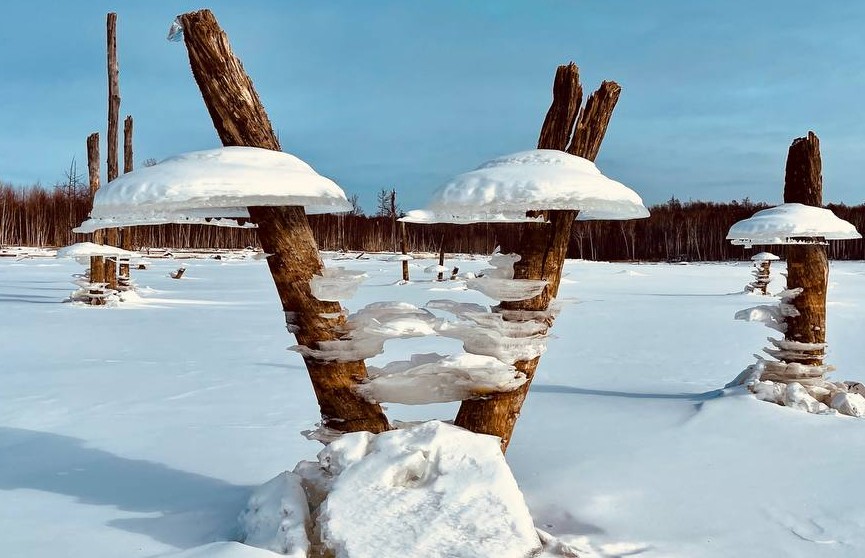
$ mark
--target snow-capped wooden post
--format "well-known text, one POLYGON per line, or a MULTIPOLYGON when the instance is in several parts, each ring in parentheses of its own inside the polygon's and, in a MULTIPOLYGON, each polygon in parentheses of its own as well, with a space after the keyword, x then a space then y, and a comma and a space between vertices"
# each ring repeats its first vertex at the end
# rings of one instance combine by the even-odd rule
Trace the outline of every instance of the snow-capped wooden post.
MULTIPOLYGON (((542 127, 538 143, 538 149, 555 149, 568 152, 592 161, 596 158, 621 90, 619 85, 611 81, 604 81, 596 92, 591 95, 584 109, 578 113, 582 97, 578 67, 573 63, 557 68, 553 89, 553 99, 542 127)), ((573 224, 578 212, 573 210, 553 210, 542 212, 549 223, 528 223, 521 226, 520 234, 505 236, 516 240, 513 244, 502 243, 502 253, 518 253, 522 258, 514 264, 514 279, 542 279, 547 281, 547 286, 540 295, 521 301, 503 301, 499 307, 504 310, 546 311, 552 299, 556 296, 573 224)), ((507 449, 517 419, 540 360, 539 356, 529 360, 515 362, 515 368, 526 376, 527 382, 513 391, 493 394, 483 399, 463 400, 454 423, 475 432, 495 435, 501 437, 503 452, 507 449)))
MULTIPOLYGON (((92 200, 100 186, 99 141, 99 135, 97 131, 88 136, 86 141, 88 162, 88 169, 89 189, 92 200)), ((103 256, 91 256, 90 261, 89 280, 92 286, 90 290, 90 305, 104 305, 105 301, 103 295, 104 289, 102 285, 105 281, 105 262, 103 256)), ((103 240, 103 231, 94 231, 92 235, 93 242, 100 245, 103 240)))
MULTIPOLYGON (((400 222, 401 240, 401 253, 403 256, 407 256, 407 239, 406 226, 404 222, 400 222)), ((404 258, 401 262, 402 268, 402 280, 405 282, 409 282, 410 279, 409 274, 409 267, 408 260, 404 258)))
MULTIPOLYGON (((791 244, 787 249, 787 290, 802 288, 802 293, 795 297, 791 302, 798 312, 797 316, 789 316, 785 319, 787 327, 784 337, 789 341, 812 344, 824 344, 826 339, 826 297, 829 270, 827 252, 821 238, 818 243, 791 244)), ((822 166, 819 141, 815 134, 809 131, 808 136, 794 140, 789 149, 786 165, 784 191, 784 202, 802 204, 821 208, 823 204, 822 166)), ((800 355, 784 360, 809 365, 823 364, 824 348, 802 351, 800 355)))
POLYGON ((747 285, 746 290, 753 292, 758 292, 764 295, 768 294, 768 286, 771 280, 771 262, 779 260, 779 257, 767 252, 762 252, 750 257, 754 264, 752 274, 755 280, 747 285))
MULTIPOLYGON (((227 146, 249 146, 281 151, 280 144, 250 79, 231 49, 227 36, 209 9, 179 15, 178 19, 182 29, 192 71, 222 143, 227 146)), ((288 327, 295 335, 299 344, 315 349, 321 341, 339 339, 345 320, 340 303, 320 301, 312 296, 309 282, 313 275, 322 273, 323 265, 303 208, 299 206, 280 207, 248 207, 250 219, 258 225, 258 236, 265 253, 269 254, 267 261, 285 312, 288 327)), ((370 403, 356 394, 353 388, 367 376, 364 361, 334 362, 303 356, 320 408, 324 426, 342 431, 362 431, 380 432, 389 429, 388 421, 379 405, 370 403)))

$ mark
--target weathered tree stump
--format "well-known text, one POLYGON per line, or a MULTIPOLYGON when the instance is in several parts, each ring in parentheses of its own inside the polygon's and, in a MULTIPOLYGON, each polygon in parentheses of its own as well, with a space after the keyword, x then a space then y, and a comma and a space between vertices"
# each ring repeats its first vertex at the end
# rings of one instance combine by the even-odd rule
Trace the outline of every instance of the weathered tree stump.
MULTIPOLYGON (((582 95, 577 65, 571 63, 557 68, 553 89, 553 99, 542 127, 538 143, 538 149, 558 149, 593 161, 598 153, 621 90, 619 85, 611 81, 604 81, 598 90, 591 95, 584 109, 575 117, 582 95)), ((502 242, 502 253, 519 253, 522 259, 514 265, 514 279, 544 279, 548 284, 541 294, 531 299, 514 302, 501 302, 498 308, 505 311, 510 310, 547 311, 551 301, 557 294, 572 227, 578 212, 571 210, 543 211, 549 222, 521 224, 518 235, 505 235, 513 244, 502 242)), ((482 399, 463 400, 454 424, 476 432, 499 436, 502 440, 502 450, 506 450, 539 362, 540 356, 531 360, 515 362, 515 368, 526 376, 527 382, 513 391, 493 394, 482 399)), ((510 319, 506 311, 503 318, 510 319)), ((539 212, 530 212, 534 217, 539 212)), ((553 318, 548 318, 550 326, 553 318)))
MULTIPOLYGON (((118 134, 120 99, 119 86, 119 68, 117 54, 116 34, 117 14, 112 12, 107 14, 107 59, 108 93, 107 151, 107 172, 106 176, 108 183, 118 177, 118 134)), ((105 258, 105 278, 110 289, 117 290, 117 263, 115 258, 105 258)), ((105 243, 112 246, 120 246, 120 235, 118 229, 106 229, 104 235, 105 243)))
MULTIPOLYGON (((210 11, 202 10, 179 15, 192 72, 222 143, 227 146, 247 146, 280 150, 280 144, 251 80, 232 51, 227 37, 210 11)), ((320 341, 336 339, 341 337, 346 318, 339 303, 316 300, 310 291, 309 280, 324 268, 303 208, 293 207, 248 207, 250 219, 258 225, 258 235, 264 252, 268 254, 267 261, 285 313, 287 326, 301 344, 316 349, 320 341)), ((370 403, 356 394, 353 388, 367 376, 364 361, 332 362, 303 357, 319 404, 324 425, 337 430, 382 432, 390 427, 380 405, 370 403)))
MULTIPOLYGON (((401 254, 406 257, 407 254, 407 237, 405 221, 400 223, 401 237, 401 254)), ((409 274, 409 267, 408 260, 404 259, 401 261, 402 267, 402 280, 405 282, 409 282, 410 279, 409 274)))
MULTIPOLYGON (((824 344, 826 337, 826 296, 828 284, 828 259, 825 244, 812 242, 807 244, 795 244, 787 247, 787 289, 803 288, 802 293, 791 300, 799 315, 786 317, 787 329, 784 336, 787 341, 811 344, 824 344)), ((822 207, 822 165, 818 137, 810 131, 806 137, 795 139, 789 149, 785 175, 784 202, 822 207)), ((824 353, 823 348, 802 352, 801 358, 790 357, 784 361, 810 365, 822 364, 824 353)))
MULTIPOLYGON (((88 164, 89 191, 92 200, 98 190, 100 185, 99 160, 99 133, 93 133, 88 136, 86 141, 88 164)), ((104 305, 104 290, 102 286, 104 282, 105 266, 104 258, 100 256, 90 256, 89 280, 92 286, 90 292, 90 305, 104 305)), ((103 244, 103 234, 101 230, 92 233, 92 241, 97 244, 103 244)))

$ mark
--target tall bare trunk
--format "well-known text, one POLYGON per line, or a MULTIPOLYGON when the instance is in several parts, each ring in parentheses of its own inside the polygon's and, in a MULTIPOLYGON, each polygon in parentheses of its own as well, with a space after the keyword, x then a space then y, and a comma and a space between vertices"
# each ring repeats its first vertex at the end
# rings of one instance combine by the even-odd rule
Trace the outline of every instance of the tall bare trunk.
MULTIPOLYGON (((248 146, 280 150, 279 142, 264 108, 239 59, 233 54, 227 37, 210 11, 202 10, 181 15, 180 19, 192 71, 222 143, 227 146, 248 146)), ((300 344, 315 348, 319 342, 338 338, 345 320, 339 303, 319 301, 311 295, 309 280, 324 269, 303 209, 299 207, 249 207, 250 219, 258 224, 258 234, 264 251, 269 254, 267 261, 285 312, 287 324, 300 344)), ((357 395, 352 388, 367 375, 364 361, 327 362, 307 357, 305 361, 319 404, 324 425, 337 430, 382 432, 390 426, 380 406, 368 402, 357 395)))
MULTIPOLYGON (((100 186, 99 155, 99 135, 97 131, 88 136, 86 141, 88 162, 88 169, 89 189, 91 198, 95 195, 100 186)), ((105 283, 105 265, 103 256, 91 256, 90 261, 89 279, 92 284, 105 283)), ((102 293, 102 288, 95 288, 90 291, 91 296, 90 301, 90 305, 100 305, 104 304, 104 299, 100 296, 102 293)), ((94 232, 92 236, 94 243, 102 244, 103 240, 103 232, 100 230, 94 232)))
MULTIPOLYGON (((124 174, 133 171, 133 119, 131 115, 127 115, 124 121, 124 174)), ((130 269, 130 264, 128 258, 122 258, 119 264, 119 280, 121 287, 128 288, 131 276, 130 269)), ((132 250, 133 247, 131 230, 127 228, 125 229, 120 229, 120 247, 125 250, 132 250)))
MULTIPOLYGON (((117 13, 107 13, 107 59, 108 93, 107 153, 107 182, 113 181, 118 175, 118 134, 120 99, 119 86, 119 69, 117 57, 116 31, 117 13)), ((111 289, 117 289, 117 269, 116 260, 106 257, 105 262, 106 281, 111 289)), ((106 245, 119 246, 119 231, 115 229, 106 229, 105 234, 106 245)))
MULTIPOLYGON (((559 149, 592 160, 596 158, 621 89, 615 82, 604 81, 598 90, 591 95, 584 110, 580 111, 571 140, 574 108, 579 106, 582 93, 577 66, 572 63, 558 68, 553 89, 553 100, 542 127, 538 144, 538 149, 559 149)), ((513 244, 502 242, 502 252, 521 254, 521 260, 514 265, 514 279, 545 279, 548 283, 541 294, 531 299, 514 302, 501 302, 499 306, 502 310, 523 310, 540 311, 547 310, 552 299, 557 295, 573 222, 578 214, 575 210, 540 212, 547 217, 547 223, 529 223, 522 225, 519 235, 504 235, 508 239, 513 239, 513 244)), ((499 436, 502 440, 502 450, 506 450, 539 362, 538 357, 527 361, 517 361, 514 366, 527 377, 526 383, 513 391, 493 394, 485 399, 463 400, 454 423, 473 431, 499 436)))
MULTIPOLYGON (((407 239, 406 226, 404 222, 400 222, 401 240, 401 252, 403 256, 407 255, 407 239)), ((401 263, 402 263, 402 280, 406 282, 410 281, 409 276, 409 266, 408 261, 404 259, 401 263)))

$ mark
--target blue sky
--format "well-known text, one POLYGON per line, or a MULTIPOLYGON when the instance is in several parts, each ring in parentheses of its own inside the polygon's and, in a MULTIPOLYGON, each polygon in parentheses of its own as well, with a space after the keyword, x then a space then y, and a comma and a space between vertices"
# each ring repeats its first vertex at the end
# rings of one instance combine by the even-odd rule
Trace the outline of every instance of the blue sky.
MULTIPOLYGON (((862 185, 865 134, 865 2, 780 0, 710 2, 699 0, 368 1, 346 0, 225 1, 207 3, 226 31, 265 104, 285 150, 303 158, 371 209, 377 189, 395 187, 403 209, 420 207, 438 184, 495 156, 533 147, 550 98, 550 88, 556 65, 573 60, 580 66, 585 90, 593 90, 602 79, 618 80, 624 90, 597 162, 602 171, 636 189, 648 203, 679 199, 780 201, 786 152, 791 140, 813 129, 822 139, 826 201, 865 202, 862 185)), ((174 15, 204 6, 190 2, 56 1, 6 5, 0 28, 0 180, 22 185, 58 181, 74 156, 84 170, 86 135, 99 130, 104 141, 106 122, 105 13, 117 11, 122 115, 134 115, 136 162, 220 145, 189 70, 184 45, 164 40, 174 15)))

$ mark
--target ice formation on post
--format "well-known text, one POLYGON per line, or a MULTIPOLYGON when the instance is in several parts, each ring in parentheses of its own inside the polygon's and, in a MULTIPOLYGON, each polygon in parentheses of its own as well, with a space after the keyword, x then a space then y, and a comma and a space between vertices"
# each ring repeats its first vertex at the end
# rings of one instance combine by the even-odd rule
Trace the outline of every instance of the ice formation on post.
POLYGON ((548 281, 543 280, 515 279, 513 265, 522 258, 517 254, 507 254, 493 253, 489 263, 494 267, 481 271, 476 277, 465 280, 467 288, 476 290, 495 300, 508 301, 516 301, 529 299, 541 294, 548 281))
POLYGON ((104 228, 173 223, 194 223, 227 226, 252 226, 241 222, 249 217, 247 206, 302 206, 308 214, 349 211, 351 206, 341 188, 330 180, 317 174, 308 164, 290 154, 260 148, 236 146, 186 153, 168 158, 153 166, 140 168, 120 176, 97 191, 90 218, 74 230, 84 233, 104 228))
POLYGON ((762 252, 750 257, 754 264, 752 271, 754 280, 746 286, 746 292, 758 292, 764 295, 768 294, 768 286, 771 280, 770 273, 770 266, 772 261, 776 261, 781 258, 768 252, 762 252))
POLYGON ((369 305, 348 317, 345 326, 345 336, 336 340, 320 341, 317 349, 300 345, 291 348, 303 355, 321 360, 342 362, 366 359, 381 353, 387 340, 435 335, 435 328, 440 320, 427 310, 418 308, 412 304, 397 302, 378 302, 369 305))
MULTIPOLYGON (((865 413, 865 398, 860 401, 862 394, 850 392, 850 384, 843 382, 833 382, 826 379, 827 373, 835 369, 823 362, 827 344, 802 342, 790 338, 768 338, 772 346, 764 348, 764 352, 778 360, 771 360, 758 356, 757 363, 748 367, 730 385, 744 385, 760 399, 812 413, 840 413, 859 417, 865 413)), ((830 210, 796 203, 786 203, 776 207, 760 211, 750 218, 734 224, 726 237, 733 243, 748 246, 755 244, 777 245, 782 244, 821 244, 829 240, 857 239, 862 237, 852 224, 838 218, 830 210)), ((736 312, 736 319, 761 322, 775 330, 787 334, 787 318, 800 316, 799 309, 791 302, 804 291, 801 287, 780 292, 778 305, 762 305, 736 312)), ((761 253, 751 258, 766 267, 755 272, 756 281, 750 285, 765 292, 765 286, 768 282, 768 262, 779 258, 769 253, 761 253)))
POLYGON ((402 221, 421 223, 520 222, 540 220, 526 215, 527 210, 580 210, 578 219, 630 219, 648 217, 648 212, 638 194, 622 184, 604 176, 592 161, 562 151, 547 149, 535 149, 512 154, 493 159, 474 170, 457 176, 434 192, 427 210, 410 211, 402 221))
POLYGON ((441 558, 458 556, 462 558, 526 558, 540 554, 541 543, 522 495, 501 451, 498 438, 470 432, 436 420, 405 429, 374 435, 364 432, 345 434, 319 453, 318 462, 300 462, 294 471, 301 476, 310 501, 317 540, 313 544, 314 550, 341 558, 401 558, 410 557, 441 558))
POLYGON ((459 401, 492 393, 513 390, 526 382, 525 376, 517 373, 513 366, 505 364, 494 357, 466 354, 447 356, 432 353, 412 355, 411 360, 392 362, 381 368, 368 367, 368 380, 358 387, 357 391, 371 402, 387 402, 414 405, 440 402, 459 401))
POLYGON ((324 301, 340 301, 349 299, 354 296, 359 286, 368 275, 362 271, 347 270, 342 267, 337 267, 332 269, 322 268, 322 275, 315 275, 309 282, 312 294, 316 299, 324 301))
MULTIPOLYGON (((127 260, 136 253, 121 248, 108 245, 103 245, 90 242, 83 242, 67 246, 57 250, 56 257, 61 258, 73 258, 82 265, 89 265, 91 256, 99 256, 116 260, 127 260)), ((106 302, 115 302, 120 299, 118 295, 119 291, 109 288, 107 282, 103 281, 93 282, 87 273, 73 275, 73 283, 79 288, 70 294, 70 301, 92 303, 94 299, 98 299, 102 304, 106 302)))
POLYGON ((81 242, 58 249, 56 255, 59 258, 74 258, 81 263, 89 263, 89 258, 93 256, 116 257, 130 257, 136 255, 135 253, 121 248, 107 245, 97 244, 90 242, 81 242))

